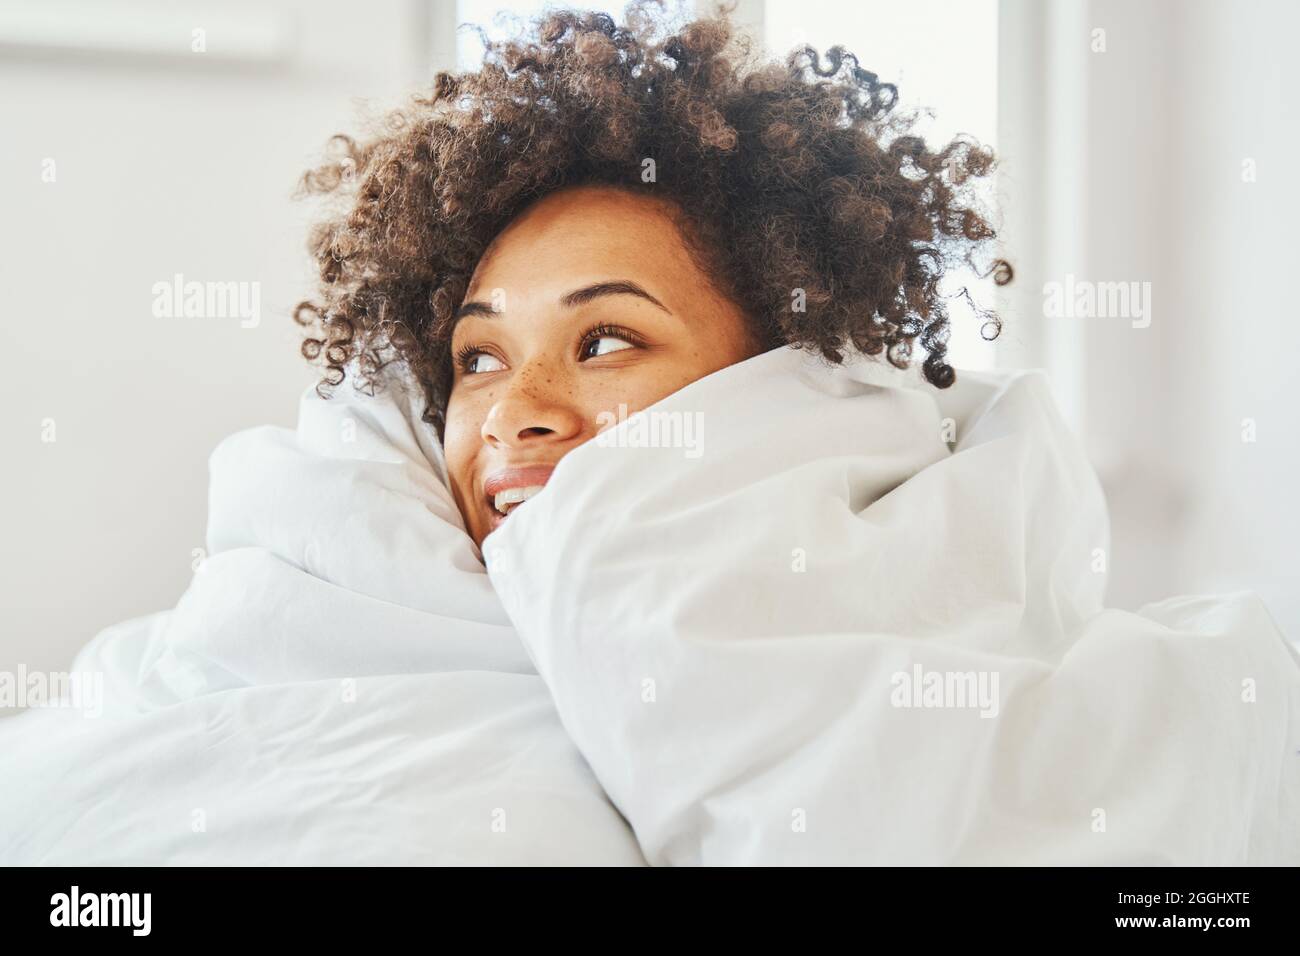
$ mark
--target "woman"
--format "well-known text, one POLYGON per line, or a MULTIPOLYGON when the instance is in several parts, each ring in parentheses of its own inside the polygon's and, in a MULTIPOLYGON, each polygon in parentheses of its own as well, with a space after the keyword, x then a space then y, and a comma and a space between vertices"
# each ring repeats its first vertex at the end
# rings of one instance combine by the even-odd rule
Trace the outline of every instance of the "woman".
POLYGON ((307 178, 309 187, 346 194, 351 206, 316 235, 324 288, 299 315, 315 329, 303 350, 326 366, 325 384, 382 384, 388 363, 407 366, 381 395, 304 396, 297 429, 262 427, 227 438, 213 455, 207 554, 175 609, 106 630, 79 653, 73 670, 104 676, 103 717, 85 722, 55 708, 0 724, 0 799, 0 862, 604 864, 1268 864, 1300 860, 1299 663, 1253 595, 1163 601, 1131 613, 1103 608, 1108 527, 1099 483, 1037 374, 970 374, 953 388, 939 275, 993 238, 965 191, 990 168, 989 154, 957 142, 934 153, 888 117, 895 93, 841 52, 748 70, 723 21, 695 22, 668 38, 636 7, 625 29, 600 15, 551 14, 530 41, 494 46, 480 73, 438 79, 432 98, 394 116, 388 132, 307 178), (659 420, 708 423, 708 443, 635 442, 631 420, 591 442, 599 427, 652 404, 659 420), (926 384, 853 352, 907 366, 919 344, 926 384))
POLYGON ((796 50, 783 65, 753 65, 723 18, 661 30, 650 7, 633 7, 624 26, 601 14, 551 13, 520 41, 490 45, 481 71, 437 78, 431 96, 392 116, 385 132, 306 177, 308 188, 349 195, 349 207, 315 234, 323 287, 299 317, 313 329, 303 352, 324 364, 326 390, 352 375, 365 386, 392 360, 409 366, 442 439, 453 497, 507 616, 553 699, 561 723, 652 864, 839 863, 1262 863, 1296 858, 1300 775, 1284 760, 1288 698, 1300 690, 1297 664, 1254 596, 1159 602, 1132 614, 1103 609, 1108 531, 1100 485, 1037 375, 970 375, 956 388, 945 350, 949 324, 938 282, 953 264, 980 265, 995 232, 973 201, 992 154, 963 140, 930 149, 893 110, 898 94, 844 51, 796 50), (707 462, 665 444, 631 447, 632 423, 591 442, 603 424, 653 404, 652 417, 708 422, 707 462), (1267 674, 1268 711, 1240 706, 1234 683, 1267 674), (866 355, 924 372, 920 388, 881 362, 845 360, 866 355), (513 510, 546 485, 536 505, 513 510))
MULTIPOLYGON (((312 245, 323 278, 318 299, 301 305, 296 317, 311 330, 302 352, 325 367, 324 391, 352 376, 364 387, 392 360, 407 364, 428 401, 425 416, 443 437, 453 494, 476 545, 546 481, 557 460, 595 435, 603 413, 644 408, 705 375, 782 344, 808 348, 837 363, 852 350, 908 367, 919 344, 925 379, 943 389, 956 377, 945 359, 949 320, 937 284, 953 263, 973 263, 995 234, 973 200, 973 185, 992 169, 992 153, 961 139, 932 150, 892 111, 898 94, 842 49, 793 51, 784 65, 753 63, 726 18, 698 20, 672 32, 662 27, 653 5, 633 5, 623 26, 604 13, 548 13, 524 39, 488 44, 482 69, 463 75, 439 74, 430 95, 391 115, 384 133, 363 144, 337 136, 343 155, 304 178, 306 190, 347 195, 348 208, 316 229, 312 245)), ((996 336, 999 321, 988 315, 984 335, 996 336)), ((998 260, 997 280, 1008 282, 1011 269, 998 260)))

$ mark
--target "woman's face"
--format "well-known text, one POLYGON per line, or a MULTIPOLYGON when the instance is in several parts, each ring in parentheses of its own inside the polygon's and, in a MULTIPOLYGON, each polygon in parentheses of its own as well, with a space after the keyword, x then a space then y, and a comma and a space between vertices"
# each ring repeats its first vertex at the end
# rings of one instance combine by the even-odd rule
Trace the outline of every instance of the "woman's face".
POLYGON ((758 353, 741 309, 720 294, 692 258, 667 208, 652 198, 607 187, 579 187, 552 194, 527 209, 499 235, 473 274, 452 338, 454 378, 446 414, 444 445, 453 493, 473 540, 479 545, 521 499, 546 483, 554 466, 567 453, 596 435, 623 404, 630 415, 700 378, 758 353))

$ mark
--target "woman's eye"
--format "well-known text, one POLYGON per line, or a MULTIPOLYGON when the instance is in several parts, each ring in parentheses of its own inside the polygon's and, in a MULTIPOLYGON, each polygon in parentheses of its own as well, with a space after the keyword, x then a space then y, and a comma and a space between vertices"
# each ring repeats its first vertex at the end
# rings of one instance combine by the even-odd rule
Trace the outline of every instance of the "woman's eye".
POLYGON ((494 356, 482 351, 473 353, 464 360, 463 367, 466 374, 475 374, 500 370, 504 368, 504 364, 494 356))
POLYGON ((625 340, 617 337, 605 335, 607 336, 591 337, 584 345, 582 351, 582 359, 590 358, 616 351, 635 347, 625 340))

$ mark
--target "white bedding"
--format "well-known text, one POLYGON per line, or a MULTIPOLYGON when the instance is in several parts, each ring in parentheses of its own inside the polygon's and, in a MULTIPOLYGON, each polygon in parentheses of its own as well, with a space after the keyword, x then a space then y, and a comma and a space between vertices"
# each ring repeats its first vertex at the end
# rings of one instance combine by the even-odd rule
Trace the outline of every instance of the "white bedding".
POLYGON ((82 651, 72 668, 105 675, 104 715, 41 708, 0 723, 0 864, 31 863, 1193 863, 1300 863, 1300 666, 1253 596, 1166 601, 1133 614, 1102 609, 1107 520, 1095 477, 1055 414, 1039 376, 970 375, 942 394, 871 362, 836 370, 786 348, 706 377, 648 410, 671 425, 690 415, 692 447, 629 447, 648 418, 633 418, 564 458, 549 484, 485 541, 490 581, 447 493, 440 450, 405 392, 304 398, 297 432, 265 427, 231 437, 213 453, 208 556, 175 610, 106 630, 82 651), (905 683, 971 673, 987 693, 978 707, 928 707, 905 683))
POLYGON ((331 401, 304 396, 298 429, 260 428, 228 438, 212 456, 208 556, 175 610, 106 630, 80 652, 72 670, 104 674, 103 715, 92 718, 75 709, 35 709, 0 722, 0 864, 644 864, 635 840, 560 726, 549 696, 508 622, 446 490, 440 448, 405 394, 391 390, 375 401, 344 389, 331 401))
POLYGON ((952 392, 905 388, 877 365, 831 371, 793 351, 782 349, 697 381, 654 407, 662 434, 673 415, 698 416, 705 438, 697 456, 672 447, 635 447, 612 431, 566 456, 545 489, 484 542, 490 573, 571 734, 654 864, 855 863, 908 864, 1175 864, 1300 863, 1300 667, 1259 601, 1251 595, 1165 601, 1134 614, 1102 609, 1107 521, 1095 476, 1054 410, 1041 375, 966 376, 952 392), (958 692, 980 681, 999 692, 974 708, 958 692), (952 687, 949 697, 912 692, 933 680, 952 687))

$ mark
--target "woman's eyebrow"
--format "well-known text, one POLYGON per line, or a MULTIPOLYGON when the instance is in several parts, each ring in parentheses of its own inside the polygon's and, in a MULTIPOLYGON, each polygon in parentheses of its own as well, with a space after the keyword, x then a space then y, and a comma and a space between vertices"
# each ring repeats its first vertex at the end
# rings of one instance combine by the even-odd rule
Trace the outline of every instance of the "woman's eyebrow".
MULTIPOLYGON (((572 291, 560 298, 560 304, 567 308, 576 307, 605 296, 620 295, 633 295, 648 301, 669 315, 673 314, 662 302, 631 280, 614 280, 591 284, 572 291)), ((471 301, 463 303, 456 311, 454 321, 471 316, 490 318, 500 315, 501 311, 487 302, 471 301)))
POLYGON ((477 316, 489 318, 500 314, 499 310, 493 308, 491 304, 484 302, 473 301, 463 303, 456 311, 453 319, 453 323, 469 316, 477 316))
POLYGON ((663 311, 671 315, 671 311, 660 301, 637 284, 629 280, 616 280, 592 284, 570 292, 560 299, 561 305, 570 308, 585 304, 601 297, 615 295, 633 295, 648 301, 663 311))

